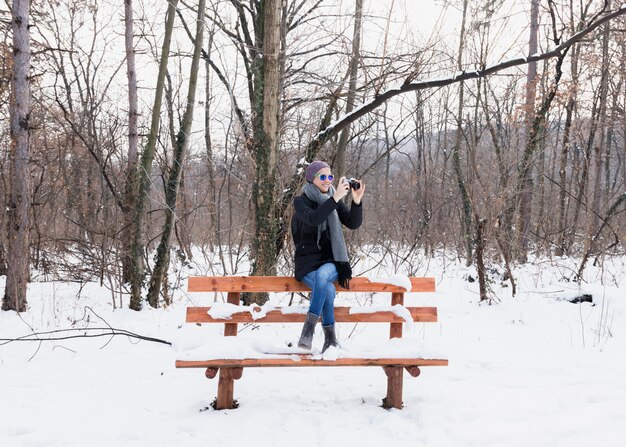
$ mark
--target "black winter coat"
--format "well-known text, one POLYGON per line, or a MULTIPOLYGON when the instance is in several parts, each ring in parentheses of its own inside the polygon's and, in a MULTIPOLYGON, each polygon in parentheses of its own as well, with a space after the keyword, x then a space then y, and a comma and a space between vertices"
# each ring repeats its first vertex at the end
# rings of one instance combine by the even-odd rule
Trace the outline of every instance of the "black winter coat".
POLYGON ((358 229, 362 223, 363 218, 362 203, 357 205, 353 202, 350 209, 341 202, 337 203, 332 197, 319 206, 303 194, 294 199, 294 214, 291 221, 291 229, 295 250, 295 278, 300 281, 307 274, 317 269, 326 262, 334 262, 330 237, 330 231, 328 227, 321 235, 320 246, 317 245, 317 226, 323 223, 333 211, 336 209, 341 223, 350 229, 358 229))

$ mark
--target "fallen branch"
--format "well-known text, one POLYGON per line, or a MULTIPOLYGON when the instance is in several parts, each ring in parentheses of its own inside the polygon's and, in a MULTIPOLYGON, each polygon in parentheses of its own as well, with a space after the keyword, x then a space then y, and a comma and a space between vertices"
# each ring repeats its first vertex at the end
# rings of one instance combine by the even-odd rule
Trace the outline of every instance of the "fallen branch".
POLYGON ((15 342, 33 342, 56 341, 83 338, 91 338, 113 336, 124 336, 141 340, 164 344, 172 346, 171 342, 164 340, 134 333, 126 330, 109 327, 101 327, 99 328, 77 328, 61 329, 50 331, 40 332, 36 332, 15 338, 4 338, 0 339, 0 346, 15 342), (83 334, 58 336, 51 336, 55 334, 68 333, 74 333, 81 332, 83 334), (41 337, 48 335, 48 337, 41 337), (101 332, 93 333, 97 331, 101 332))

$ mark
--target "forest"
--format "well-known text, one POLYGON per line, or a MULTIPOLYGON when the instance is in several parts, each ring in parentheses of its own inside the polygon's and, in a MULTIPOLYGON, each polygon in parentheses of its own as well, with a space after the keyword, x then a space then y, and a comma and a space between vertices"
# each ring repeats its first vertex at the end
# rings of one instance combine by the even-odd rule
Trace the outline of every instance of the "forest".
POLYGON ((27 284, 33 280, 98 281, 112 290, 120 305, 135 309, 167 306, 180 282, 180 268, 201 258, 213 275, 292 275, 293 249, 289 229, 292 202, 302 184, 304 167, 315 159, 327 160, 336 175, 361 178, 366 186, 364 227, 347 238, 357 273, 360 258, 383 253, 401 274, 416 275, 416 260, 446 254, 478 269, 481 301, 494 299, 488 285, 497 276, 515 288, 516 270, 537 258, 577 260, 567 279, 579 282, 586 267, 626 251, 626 9, 613 0, 465 0, 368 2, 364 0, 124 0, 11 0, 0 6, 0 201, 0 276, 7 276, 1 309, 23 311, 28 307, 27 284))

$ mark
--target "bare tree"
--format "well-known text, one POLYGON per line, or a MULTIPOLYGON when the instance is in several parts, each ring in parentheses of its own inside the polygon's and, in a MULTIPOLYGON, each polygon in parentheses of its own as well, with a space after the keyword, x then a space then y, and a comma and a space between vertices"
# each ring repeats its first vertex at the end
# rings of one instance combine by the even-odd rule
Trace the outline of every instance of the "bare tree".
POLYGON ((137 78, 134 43, 133 0, 125 0, 125 42, 128 85, 128 157, 126 177, 125 199, 126 207, 125 213, 123 247, 124 252, 123 261, 123 282, 129 282, 132 277, 132 258, 129 249, 132 239, 132 229, 133 211, 135 206, 138 170, 138 147, 139 141, 138 126, 139 110, 138 103, 137 78))
MULTIPOLYGON (((602 37, 602 50, 598 115, 599 115, 599 134, 596 138, 600 141, 594 142, 594 153, 595 163, 594 182, 592 195, 591 212, 589 216, 587 241, 589 241, 599 226, 601 201, 602 197, 606 197, 606 188, 602 181, 604 164, 609 165, 605 155, 607 143, 606 139, 607 133, 607 102, 609 86, 609 79, 610 59, 609 52, 610 24, 608 23, 603 26, 602 37)), ((611 0, 605 0, 605 8, 611 9, 611 0)))
POLYGON ((27 307, 27 286, 30 279, 30 262, 29 258, 31 189, 30 184, 30 116, 31 112, 30 65, 31 59, 29 21, 30 0, 12 0, 13 62, 11 84, 12 90, 11 113, 11 168, 10 184, 11 192, 8 210, 8 240, 9 240, 7 253, 8 267, 6 285, 2 305, 3 310, 25 311, 27 307))
POLYGON ((196 24, 196 30, 193 56, 190 71, 187 101, 182 124, 177 136, 171 170, 169 174, 166 191, 166 205, 165 220, 159 245, 156 252, 155 263, 150 280, 150 286, 148 291, 147 300, 152 307, 157 307, 162 284, 168 281, 166 277, 169 264, 169 256, 171 236, 174 228, 176 215, 175 211, 180 181, 183 170, 183 165, 188 146, 193 118, 196 90, 201 52, 203 43, 204 15, 206 0, 199 0, 196 24))
MULTIPOLYGON (((458 108, 456 119, 456 127, 455 140, 452 149, 452 156, 453 168, 462 204, 462 227, 466 261, 467 266, 472 265, 473 254, 474 238, 472 234, 472 206, 461 166, 460 152, 461 148, 463 128, 464 88, 464 82, 460 81, 459 85, 458 108)), ((463 7, 462 18, 457 59, 457 67, 459 71, 463 71, 463 51, 465 44, 465 33, 468 5, 468 0, 463 0, 463 7)))
MULTIPOLYGON (((522 188, 519 194, 519 217, 518 222, 519 226, 518 233, 518 256, 525 259, 529 240, 528 234, 530 228, 532 196, 531 174, 533 166, 524 166, 522 170, 523 179, 519 182, 522 188)), ((533 61, 528 63, 527 72, 526 87, 525 120, 526 154, 533 154, 539 142, 541 128, 534 128, 534 122, 536 114, 536 92, 537 62, 533 61)), ((538 47, 539 0, 531 0, 530 27, 530 33, 528 50, 528 54, 536 54, 538 47)), ((529 158, 528 163, 534 164, 534 160, 529 158)), ((539 122, 540 127, 544 123, 539 122)))
MULTIPOLYGON (((352 43, 352 50, 349 62, 349 81, 346 102, 345 113, 350 113, 354 109, 356 96, 358 68, 359 62, 359 54, 361 43, 362 24, 363 14, 363 0, 355 0, 354 27, 352 43)), ((338 176, 343 176, 346 172, 345 157, 346 148, 350 134, 350 126, 347 126, 340 134, 334 166, 334 169, 338 176)))
POLYGON ((215 169, 213 143, 211 136, 211 109, 212 99, 211 76, 211 69, 209 61, 211 57, 215 32, 215 26, 210 30, 205 61, 205 78, 204 131, 206 152, 207 168, 207 175, 209 182, 208 200, 209 226, 207 233, 210 238, 210 245, 212 249, 215 239, 215 233, 217 226, 218 215, 217 215, 215 169))
MULTIPOLYGON (((605 105, 600 103, 600 95, 595 95, 591 112, 589 126, 589 132, 584 145, 584 153, 583 157, 580 161, 581 166, 579 170, 580 174, 578 177, 573 222, 573 226, 577 227, 583 211, 588 211, 587 224, 587 237, 586 242, 588 245, 592 232, 589 227, 598 218, 588 215, 593 212, 593 200, 591 204, 586 198, 588 193, 590 176, 590 172, 592 165, 592 157, 601 115, 605 105)), ((603 10, 606 9, 608 0, 605 0, 603 10)))
POLYGON ((146 211, 148 206, 151 183, 151 174, 160 123, 160 115, 168 61, 169 60, 170 46, 178 0, 171 0, 168 4, 164 38, 162 48, 153 107, 150 130, 147 142, 142 154, 138 177, 137 199, 133 224, 133 237, 131 247, 131 254, 133 262, 133 273, 131 281, 131 287, 130 308, 134 310, 141 310, 141 291, 145 277, 144 254, 144 240, 146 211))
MULTIPOLYGON (((260 65, 252 71, 258 72, 255 78, 255 96, 253 104, 253 110, 255 114, 253 118, 254 126, 253 144, 256 164, 256 172, 252 198, 255 209, 255 233, 252 246, 253 256, 252 274, 261 276, 275 274, 276 260, 278 256, 276 242, 279 232, 279 223, 277 219, 277 199, 278 195, 277 184, 274 180, 277 176, 280 114, 281 110, 279 94, 281 90, 280 70, 281 14, 282 0, 267 0, 263 6, 263 41, 262 58, 252 63, 260 65)), ((259 295, 253 299, 260 304, 268 299, 266 295, 259 295)))
MULTIPOLYGON (((559 189, 558 200, 558 222, 557 226, 558 236, 555 253, 558 257, 564 255, 568 250, 570 238, 567 234, 572 232, 567 227, 567 194, 568 190, 567 183, 567 166, 568 158, 572 152, 572 127, 575 107, 577 103, 577 97, 579 78, 579 62, 581 51, 581 46, 577 46, 572 49, 570 60, 570 67, 571 85, 567 92, 567 101, 565 107, 565 119, 559 161, 559 178, 558 185, 559 189)), ((572 8, 570 12, 569 27, 571 32, 577 31, 574 21, 574 12, 572 8)), ((583 25, 582 19, 578 24, 578 28, 583 25)))

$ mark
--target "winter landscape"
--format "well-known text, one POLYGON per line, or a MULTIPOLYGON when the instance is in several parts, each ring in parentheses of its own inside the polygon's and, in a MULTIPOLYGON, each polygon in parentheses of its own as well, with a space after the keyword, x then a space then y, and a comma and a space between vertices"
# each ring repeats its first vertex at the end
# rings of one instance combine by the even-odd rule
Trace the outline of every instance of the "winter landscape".
MULTIPOLYGON (((622 447, 626 442, 626 6, 612 0, 222 0, 10 0, 0 8, 0 447, 110 447, 235 446, 622 447), (205 378, 204 369, 175 369, 175 361, 294 354, 302 324, 239 323, 237 337, 222 337, 232 325, 185 323, 186 307, 211 306, 212 315, 230 316, 233 309, 222 294, 187 291, 189 276, 294 276, 296 255, 320 261, 334 260, 340 283, 352 268, 356 276, 406 285, 409 277, 434 277, 436 292, 408 293, 395 315, 407 316, 407 307, 436 306, 437 322, 404 323, 402 341, 391 340, 387 323, 337 323, 338 345, 321 354, 323 335, 319 324, 313 342, 313 358, 336 363, 348 358, 420 357, 449 360, 447 366, 423 366, 419 378, 404 372, 403 409, 382 409, 388 379, 381 367, 246 368, 233 387, 238 408, 218 411, 213 405, 219 381, 205 378), (327 218, 305 220, 324 206, 327 218)), ((362 313, 391 308, 389 294, 342 292, 335 303, 362 313)), ((303 314, 309 308, 306 294, 275 293, 255 299, 264 312, 280 306, 303 314)))
MULTIPOLYGON (((221 330, 207 326, 187 328, 184 323, 185 306, 211 304, 217 298, 210 294, 191 294, 177 289, 172 307, 136 312, 123 308, 113 309, 110 290, 95 283, 82 284, 37 280, 29 286, 29 310, 19 315, 13 312, 0 312, 0 421, 0 445, 10 447, 43 446, 98 446, 245 445, 276 446, 297 443, 306 446, 340 445, 465 446, 620 446, 626 433, 626 360, 626 304, 624 297, 626 258, 611 258, 588 270, 581 284, 568 281, 576 264, 560 260, 537 260, 518 271, 518 296, 512 298, 505 281, 492 284, 494 304, 479 304, 476 282, 467 281, 476 273, 444 257, 421 267, 419 275, 436 277, 437 293, 407 294, 406 305, 433 305, 439 308, 439 322, 405 325, 405 336, 430 353, 442 353, 450 362, 448 367, 425 367, 416 379, 405 373, 403 410, 385 410, 380 407, 387 381, 381 368, 264 368, 244 370, 242 379, 234 383, 239 409, 218 411, 209 407, 216 394, 217 379, 207 381, 201 369, 174 369, 174 361, 203 338, 214 341, 221 330), (5 341, 36 332, 108 326, 172 342, 173 346, 121 336, 38 342, 5 341), (585 294, 593 295, 593 303, 569 301, 585 294)), ((349 326, 339 325, 339 341, 348 350, 384 342, 388 325, 349 326)), ((298 337, 299 325, 266 325, 254 338, 278 343, 298 337)), ((365 297, 347 293, 337 299, 351 305, 388 305, 386 296, 365 297)), ((39 338, 80 335, 83 331, 39 334, 39 338)), ((271 303, 284 305, 290 298, 276 293, 271 303)), ((186 268, 184 274, 205 274, 204 268, 186 268)), ((240 327, 239 339, 245 340, 252 327, 240 327)), ((375 276, 393 275, 399 272, 374 271, 375 276)))

